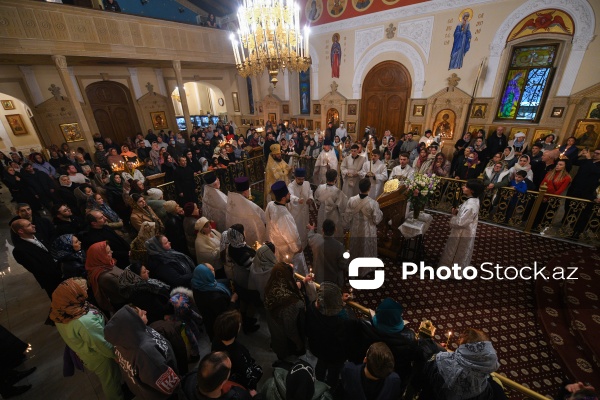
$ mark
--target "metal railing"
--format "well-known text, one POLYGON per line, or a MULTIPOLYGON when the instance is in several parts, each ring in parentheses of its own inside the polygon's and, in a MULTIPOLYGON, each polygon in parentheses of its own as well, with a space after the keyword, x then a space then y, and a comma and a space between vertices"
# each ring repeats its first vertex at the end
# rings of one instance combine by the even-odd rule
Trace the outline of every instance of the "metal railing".
MULTIPOLYGON (((225 168, 220 168, 210 171, 195 174, 194 178, 196 185, 196 193, 199 204, 202 200, 204 189, 204 181, 203 177, 210 172, 215 172, 221 183, 221 190, 225 193, 231 191, 235 191, 235 178, 245 176, 249 178, 251 191, 257 203, 262 203, 264 200, 260 186, 264 181, 265 168, 264 157, 261 155, 241 160, 236 163, 231 163, 225 168)), ((167 182, 157 186, 163 193, 165 200, 177 200, 177 196, 174 182, 167 182)))
MULTIPOLYGON (((479 220, 531 233, 575 242, 585 245, 596 246, 600 244, 600 203, 588 200, 545 193, 547 189, 543 185, 539 191, 528 191, 522 194, 510 187, 505 187, 485 190, 482 196, 479 214, 479 220)), ((458 179, 442 178, 442 182, 434 192, 426 208, 442 212, 450 212, 452 207, 457 207, 465 200, 460 195, 462 185, 466 182, 458 179)))
MULTIPOLYGON (((547 397, 528 388, 506 377, 495 372, 490 375, 503 386, 505 390, 518 392, 520 395, 524 395, 528 398, 536 400, 547 400, 547 397)), ((346 305, 352 308, 358 315, 370 318, 374 313, 374 311, 354 301, 347 301, 346 305)), ((305 277, 301 274, 295 273, 296 278, 303 281, 305 277)), ((320 286, 317 282, 313 282, 318 290, 320 286)))

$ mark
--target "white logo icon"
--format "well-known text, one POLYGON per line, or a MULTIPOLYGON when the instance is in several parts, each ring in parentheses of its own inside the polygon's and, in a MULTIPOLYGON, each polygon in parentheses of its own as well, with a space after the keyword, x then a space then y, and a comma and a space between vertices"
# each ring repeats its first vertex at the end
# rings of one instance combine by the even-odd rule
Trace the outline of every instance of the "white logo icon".
MULTIPOLYGON (((383 268, 384 264, 382 260, 378 258, 364 257, 360 257, 351 261, 349 265, 349 277, 359 277, 359 268, 383 268)), ((374 271, 374 279, 370 280, 360 279, 355 280, 351 279, 349 280, 349 284, 356 289, 372 290, 380 288, 384 282, 384 270, 379 269, 374 271)))

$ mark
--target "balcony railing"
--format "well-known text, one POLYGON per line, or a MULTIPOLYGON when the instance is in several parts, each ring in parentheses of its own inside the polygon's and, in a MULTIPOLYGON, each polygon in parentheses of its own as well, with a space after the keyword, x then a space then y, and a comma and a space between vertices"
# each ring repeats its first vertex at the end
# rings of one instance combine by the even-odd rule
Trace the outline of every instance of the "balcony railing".
MULTIPOLYGON (((486 190, 482 197, 478 220, 526 232, 573 242, 589 246, 600 246, 600 203, 588 200, 550 194, 543 187, 538 191, 516 192, 513 188, 505 187, 500 189, 486 190)), ((263 155, 240 161, 240 163, 216 171, 221 181, 222 191, 234 190, 234 178, 243 175, 249 177, 257 203, 263 207, 264 191, 262 197, 259 192, 263 190, 265 166, 263 155)), ((427 209, 449 214, 452 207, 457 207, 466 199, 460 197, 461 187, 466 181, 455 179, 442 178, 442 182, 435 191, 428 204, 427 209)), ((312 177, 314 173, 315 158, 295 157, 292 165, 307 168, 307 177, 312 177)), ((175 199, 175 192, 173 182, 158 186, 165 192, 165 198, 175 199)), ((202 197, 202 175, 197 175, 199 202, 202 197)), ((341 177, 338 182, 341 188, 341 177)))

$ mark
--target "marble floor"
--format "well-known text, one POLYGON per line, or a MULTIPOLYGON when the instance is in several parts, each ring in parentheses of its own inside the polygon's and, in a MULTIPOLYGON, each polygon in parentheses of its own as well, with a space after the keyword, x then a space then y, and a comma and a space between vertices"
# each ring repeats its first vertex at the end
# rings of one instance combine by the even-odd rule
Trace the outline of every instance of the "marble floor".
MULTIPOLYGON (((64 343, 55 328, 44 324, 50 308, 50 302, 45 291, 40 288, 34 277, 15 261, 12 255, 8 222, 12 217, 15 203, 11 203, 5 186, 0 192, 0 310, 0 324, 31 346, 27 359, 19 370, 37 367, 36 372, 21 381, 19 385, 31 384, 32 388, 24 394, 12 399, 35 400, 72 400, 105 399, 99 381, 93 373, 77 371, 70 377, 63 377, 63 357, 64 343)), ((241 334, 240 339, 251 351, 252 355, 263 368, 264 374, 259 386, 272 376, 272 364, 276 358, 269 348, 269 335, 265 317, 261 315, 259 319, 261 326, 260 330, 248 336, 241 334)), ((210 351, 210 344, 206 335, 202 342, 201 356, 210 351)), ((196 366, 190 364, 190 371, 196 366)))

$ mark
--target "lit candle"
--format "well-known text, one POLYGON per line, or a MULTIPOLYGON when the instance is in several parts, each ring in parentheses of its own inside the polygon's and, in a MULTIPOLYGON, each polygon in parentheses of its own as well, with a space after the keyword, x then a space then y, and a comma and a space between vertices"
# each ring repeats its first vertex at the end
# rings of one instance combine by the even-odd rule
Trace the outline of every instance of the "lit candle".
POLYGON ((452 332, 450 331, 449 331, 447 336, 447 340, 446 347, 449 348, 450 340, 451 340, 451 336, 452 332))

